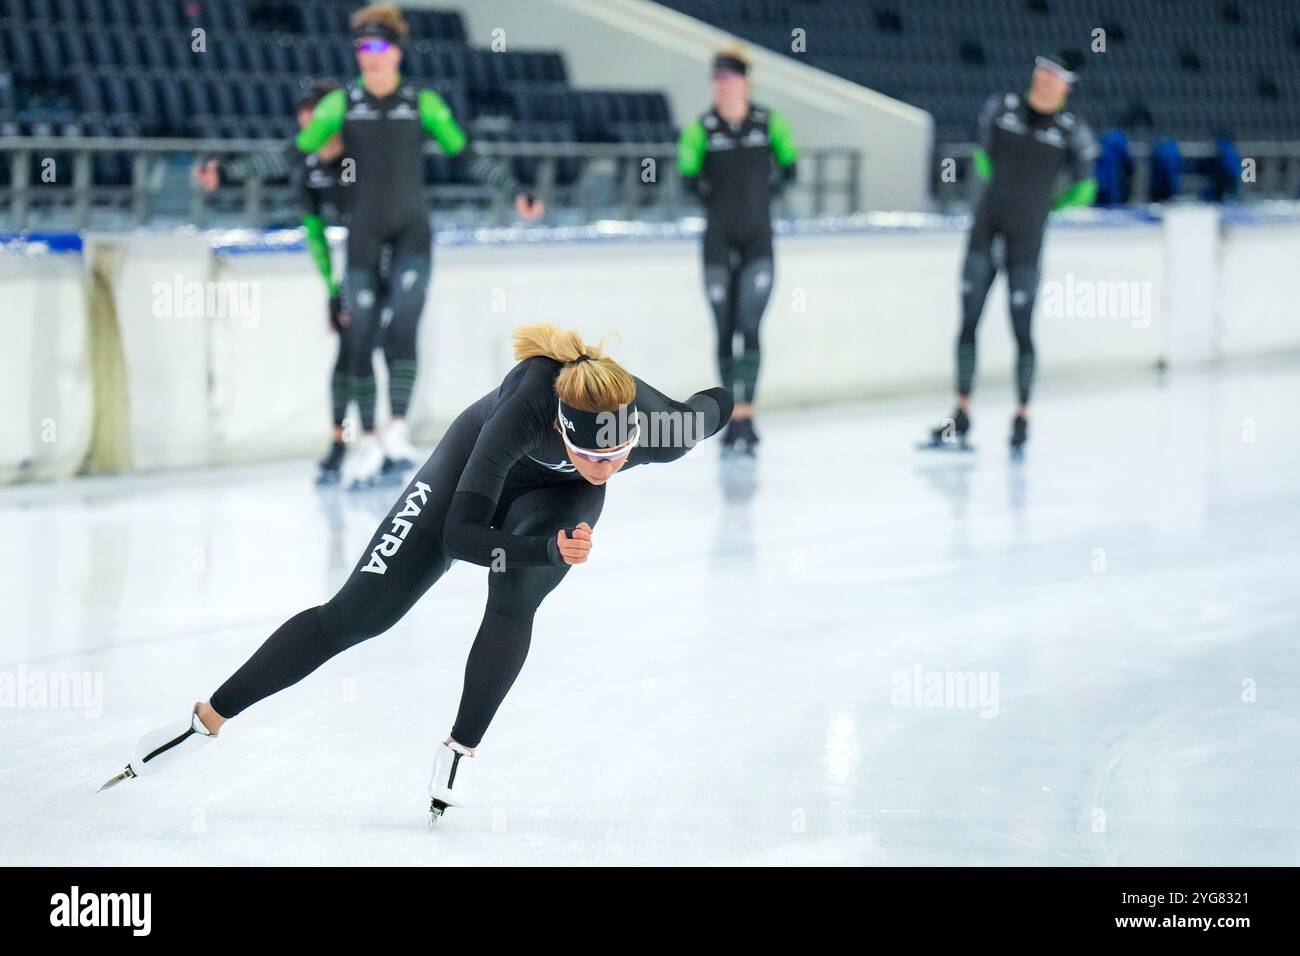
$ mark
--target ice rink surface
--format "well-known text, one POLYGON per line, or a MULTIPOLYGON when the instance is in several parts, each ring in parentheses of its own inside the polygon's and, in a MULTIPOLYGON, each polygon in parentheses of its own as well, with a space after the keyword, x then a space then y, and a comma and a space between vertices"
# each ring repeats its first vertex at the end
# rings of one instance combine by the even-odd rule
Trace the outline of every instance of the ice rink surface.
POLYGON ((760 463, 751 478, 722 467, 713 443, 673 465, 641 467, 612 481, 590 564, 574 570, 538 614, 531 656, 470 769, 473 801, 427 832, 425 786, 433 750, 454 717, 465 657, 482 611, 487 571, 458 564, 398 626, 232 721, 216 743, 171 772, 93 793, 126 760, 136 736, 204 699, 287 616, 330 597, 400 488, 352 495, 314 490, 309 462, 0 489, 0 583, 5 619, 0 665, 12 692, 0 712, 0 864, 1298 864, 1300 775, 1300 359, 1181 373, 1042 384, 1026 460, 1008 462, 1009 386, 986 384, 976 399, 973 455, 916 452, 914 441, 949 405, 942 395, 765 415, 760 463), (84 698, 44 707, 32 687, 81 672, 84 698))

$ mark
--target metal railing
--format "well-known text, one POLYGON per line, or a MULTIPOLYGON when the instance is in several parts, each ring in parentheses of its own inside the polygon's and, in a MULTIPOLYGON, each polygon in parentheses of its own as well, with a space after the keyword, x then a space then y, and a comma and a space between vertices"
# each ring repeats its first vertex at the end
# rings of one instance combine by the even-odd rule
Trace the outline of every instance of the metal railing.
MULTIPOLYGON (((199 157, 235 157, 284 151, 284 141, 81 137, 0 137, 0 153, 9 163, 9 181, 0 183, 0 226, 13 231, 37 226, 84 229, 97 224, 131 227, 165 223, 204 226, 223 216, 249 227, 297 220, 301 214, 293 187, 252 175, 242 182, 206 194, 189 173, 199 157), (108 160, 130 164, 125 183, 105 183, 95 173, 96 164, 108 160)), ((598 218, 645 218, 670 220, 695 207, 676 171, 676 143, 515 143, 479 141, 477 151, 503 159, 535 162, 536 183, 530 187, 548 205, 547 219, 589 223, 598 218)), ((802 151, 799 180, 782 201, 780 212, 795 209, 803 215, 844 214, 861 211, 860 151, 850 148, 813 148, 802 151)), ((426 203, 444 211, 469 208, 480 221, 485 207, 490 221, 504 223, 512 214, 509 203, 478 184, 440 183, 426 187, 426 203)), ((432 143, 426 151, 439 153, 432 143)))
MULTIPOLYGON (((1244 142, 1235 145, 1243 160, 1253 160, 1253 182, 1243 182, 1238 191, 1239 199, 1294 199, 1300 196, 1300 142, 1244 142)), ((982 185, 973 168, 972 156, 979 147, 974 143, 943 144, 936 149, 935 170, 932 187, 938 206, 945 211, 973 204, 982 185), (955 160, 953 177, 946 179, 943 173, 945 159, 955 160)), ((1152 145, 1144 142, 1132 142, 1129 147, 1133 162, 1130 203, 1140 204, 1150 201, 1150 191, 1152 145)), ((1217 149, 1212 141, 1179 142, 1179 149, 1183 160, 1200 160, 1214 158, 1217 149)), ((1180 196, 1195 197, 1209 180, 1205 175, 1184 170, 1180 196)))

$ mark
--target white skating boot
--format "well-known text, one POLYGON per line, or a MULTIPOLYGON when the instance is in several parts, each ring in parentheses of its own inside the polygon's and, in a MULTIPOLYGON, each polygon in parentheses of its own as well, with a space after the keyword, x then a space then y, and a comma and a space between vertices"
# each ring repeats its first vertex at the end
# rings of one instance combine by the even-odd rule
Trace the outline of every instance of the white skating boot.
POLYGON ((364 435, 346 457, 343 466, 341 484, 347 490, 363 489, 375 485, 379 480, 383 464, 383 453, 374 435, 364 435))
POLYGON ((193 753, 216 738, 217 734, 210 733, 197 716, 197 703, 188 719, 171 723, 146 733, 136 742, 131 759, 125 769, 101 786, 101 791, 125 780, 154 773, 193 753))
POLYGON ((464 806, 464 775, 466 767, 474 758, 473 751, 451 740, 438 745, 435 755, 432 775, 429 786, 431 801, 429 826, 433 827, 448 806, 464 806))
POLYGON ((404 471, 413 467, 420 459, 420 453, 414 448, 409 439, 409 427, 405 419, 393 419, 383 432, 382 445, 384 456, 383 470, 387 472, 394 471, 404 471))

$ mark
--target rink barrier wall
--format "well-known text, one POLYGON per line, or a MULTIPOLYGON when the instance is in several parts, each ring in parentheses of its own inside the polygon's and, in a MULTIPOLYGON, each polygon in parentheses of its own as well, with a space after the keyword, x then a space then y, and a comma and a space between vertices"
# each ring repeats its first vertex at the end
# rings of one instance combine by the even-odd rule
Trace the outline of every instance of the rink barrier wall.
POLYGON ((0 233, 0 322, 4 323, 0 356, 0 482, 49 479, 71 474, 80 468, 89 447, 93 404, 89 376, 90 354, 81 236, 37 233, 22 234, 0 233))
MULTIPOLYGON (((49 479, 86 471, 153 470, 319 454, 329 439, 328 379, 337 343, 326 322, 326 295, 296 231, 86 235, 50 243, 33 235, 0 243, 0 294, 8 333, 0 377, 7 411, 0 453, 0 481, 49 479)), ((511 366, 509 330, 526 322, 549 321, 578 329, 591 339, 618 332, 608 347, 630 369, 673 395, 715 384, 713 322, 702 290, 698 219, 670 225, 601 223, 588 227, 447 230, 438 234, 432 286, 419 338, 421 368, 410 414, 416 436, 429 443, 461 408, 493 387, 511 366)), ((1035 332, 1041 380, 1293 351, 1300 348, 1299 297, 1300 210, 1277 203, 1253 214, 1204 206, 1172 211, 1081 211, 1054 222, 1046 244, 1035 332), (1119 310, 1100 307, 1116 288, 1133 292, 1119 310)), ((773 297, 766 316, 760 401, 769 408, 946 388, 950 382, 965 226, 963 217, 894 213, 779 224, 773 297)), ((1004 282, 998 280, 981 324, 978 392, 1010 389, 1013 354, 1004 282)), ((386 416, 381 361, 380 416, 386 416)), ((330 235, 341 256, 341 230, 330 235)))

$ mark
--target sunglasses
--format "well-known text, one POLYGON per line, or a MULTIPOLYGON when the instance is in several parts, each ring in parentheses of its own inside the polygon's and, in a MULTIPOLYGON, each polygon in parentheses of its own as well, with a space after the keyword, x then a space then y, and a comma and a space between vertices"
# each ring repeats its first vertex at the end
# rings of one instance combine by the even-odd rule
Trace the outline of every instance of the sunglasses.
POLYGON ((621 459, 627 456, 636 446, 639 439, 639 422, 635 427, 631 438, 627 443, 616 449, 605 451, 600 451, 578 448, 569 442, 567 435, 562 434, 566 446, 572 455, 592 463, 599 463, 621 459))
POLYGON ((354 42, 354 48, 357 52, 374 53, 382 53, 387 51, 392 45, 389 41, 378 38, 370 38, 368 39, 359 39, 354 42))

